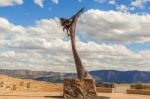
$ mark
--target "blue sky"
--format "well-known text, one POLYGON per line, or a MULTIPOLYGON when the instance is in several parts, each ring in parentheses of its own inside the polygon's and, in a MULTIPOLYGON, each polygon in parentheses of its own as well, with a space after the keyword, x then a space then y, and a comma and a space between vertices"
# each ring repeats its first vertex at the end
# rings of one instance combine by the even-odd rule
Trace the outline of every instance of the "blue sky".
MULTIPOLYGON (((21 25, 25 26, 34 25, 34 23, 36 20, 48 18, 60 17, 65 16, 63 17, 68 17, 70 16, 78 10, 83 7, 87 8, 86 9, 86 10, 91 9, 99 9, 108 11, 109 10, 113 10, 117 11, 118 10, 116 6, 116 5, 110 4, 108 3, 110 2, 103 2, 101 3, 97 1, 106 1, 104 0, 83 0, 80 2, 77 0, 60 0, 58 4, 56 4, 53 2, 49 0, 47 0, 43 1, 43 3, 44 7, 42 8, 39 6, 35 4, 33 0, 24 0, 24 3, 21 5, 9 6, 5 6, 0 8, 0 16, 7 18, 9 21, 17 25, 21 25)), ((134 11, 129 11, 132 13, 139 13, 139 14, 144 12, 146 13, 150 13, 149 6, 150 6, 150 2, 148 2, 143 4, 144 8, 137 7, 136 6, 134 11)), ((131 7, 131 2, 135 1, 133 0, 115 0, 116 4, 119 5, 124 5, 128 7, 131 7)))
POLYGON ((148 66, 150 57, 147 55, 150 55, 150 35, 149 31, 150 21, 150 0, 10 0, 6 1, 2 0, 0 2, 0 39, 0 57, 1 63, 0 68, 15 69, 25 69, 57 71, 65 72, 66 66, 70 71, 74 72, 74 63, 71 54, 71 50, 69 46, 69 39, 62 30, 62 29, 59 23, 59 18, 62 17, 68 18, 80 9, 80 8, 85 7, 85 11, 79 20, 77 28, 77 40, 79 48, 79 53, 81 53, 81 57, 83 58, 83 62, 88 70, 106 69, 125 70, 150 70, 148 66), (92 58, 93 61, 89 62, 92 58), (62 49, 62 52, 59 50, 62 49), (41 60, 41 63, 38 61, 41 60), (91 54, 90 56, 87 54, 91 54), (141 59, 145 59, 144 61, 141 59), (92 65, 93 67, 89 66, 92 65))

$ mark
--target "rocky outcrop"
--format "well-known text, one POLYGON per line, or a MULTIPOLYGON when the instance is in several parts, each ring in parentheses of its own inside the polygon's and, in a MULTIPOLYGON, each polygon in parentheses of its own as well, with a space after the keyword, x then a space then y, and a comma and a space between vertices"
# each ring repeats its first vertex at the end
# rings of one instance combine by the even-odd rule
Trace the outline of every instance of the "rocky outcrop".
POLYGON ((68 78, 64 80, 64 93, 63 91, 64 95, 64 98, 78 98, 82 99, 83 98, 87 99, 89 97, 97 97, 96 87, 95 84, 95 80, 93 79, 85 79, 82 81, 78 79, 72 78, 68 78))

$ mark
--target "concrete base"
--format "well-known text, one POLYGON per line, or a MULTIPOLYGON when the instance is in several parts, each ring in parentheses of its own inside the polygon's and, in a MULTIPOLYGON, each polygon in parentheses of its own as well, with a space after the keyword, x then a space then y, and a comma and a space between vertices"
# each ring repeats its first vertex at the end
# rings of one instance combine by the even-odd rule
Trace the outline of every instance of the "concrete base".
POLYGON ((95 84, 95 80, 93 79, 85 79, 82 81, 78 79, 72 78, 67 78, 69 79, 65 79, 64 82, 64 90, 63 94, 64 98, 78 98, 82 99, 83 98, 87 99, 91 99, 90 97, 94 98, 92 99, 97 99, 97 93, 95 84))

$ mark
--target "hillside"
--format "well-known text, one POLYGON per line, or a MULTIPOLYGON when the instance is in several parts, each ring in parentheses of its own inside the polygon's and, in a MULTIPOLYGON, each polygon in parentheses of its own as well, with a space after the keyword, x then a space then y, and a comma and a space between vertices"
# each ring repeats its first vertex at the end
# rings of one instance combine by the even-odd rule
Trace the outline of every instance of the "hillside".
POLYGON ((150 72, 140 71, 123 71, 107 70, 101 70, 99 71, 94 71, 90 72, 91 74, 92 75, 100 78, 102 82, 103 81, 105 82, 120 83, 130 83, 137 82, 141 82, 145 83, 150 82, 150 72))
MULTIPOLYGON (((150 72, 142 71, 124 71, 108 70, 98 70, 96 71, 91 71, 90 74, 95 78, 97 82, 102 82, 119 83, 126 83, 141 82, 145 83, 150 82, 150 72)), ((64 73, 54 72, 38 71, 21 70, 13 70, 1 69, 0 71, 0 75, 6 75, 15 77, 20 78, 32 79, 41 81, 56 82, 62 82, 65 77, 76 77, 76 74, 72 73, 64 73)))
POLYGON ((30 92, 53 92, 62 90, 62 85, 60 84, 56 84, 43 81, 39 81, 28 79, 20 79, 12 77, 1 75, 0 76, 0 90, 1 94, 3 91, 4 93, 7 92, 17 91, 30 92))
POLYGON ((39 79, 44 77, 49 78, 49 80, 48 78, 49 82, 61 82, 62 81, 65 74, 64 73, 54 72, 39 71, 35 71, 25 70, 12 70, 4 69, 0 69, 0 75, 6 75, 18 78, 34 79, 39 79))

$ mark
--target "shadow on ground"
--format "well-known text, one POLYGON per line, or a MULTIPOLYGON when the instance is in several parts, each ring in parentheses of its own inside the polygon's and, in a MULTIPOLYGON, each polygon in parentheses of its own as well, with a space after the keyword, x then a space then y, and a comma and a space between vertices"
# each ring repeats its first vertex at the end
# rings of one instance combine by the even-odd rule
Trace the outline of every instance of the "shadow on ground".
MULTIPOLYGON (((99 97, 95 97, 85 98, 88 99, 112 99, 110 97, 98 96, 99 97)), ((63 99, 63 96, 43 96, 46 98, 53 98, 56 99, 54 98, 59 99, 63 99)), ((86 99, 84 98, 67 98, 70 99, 86 99)))

